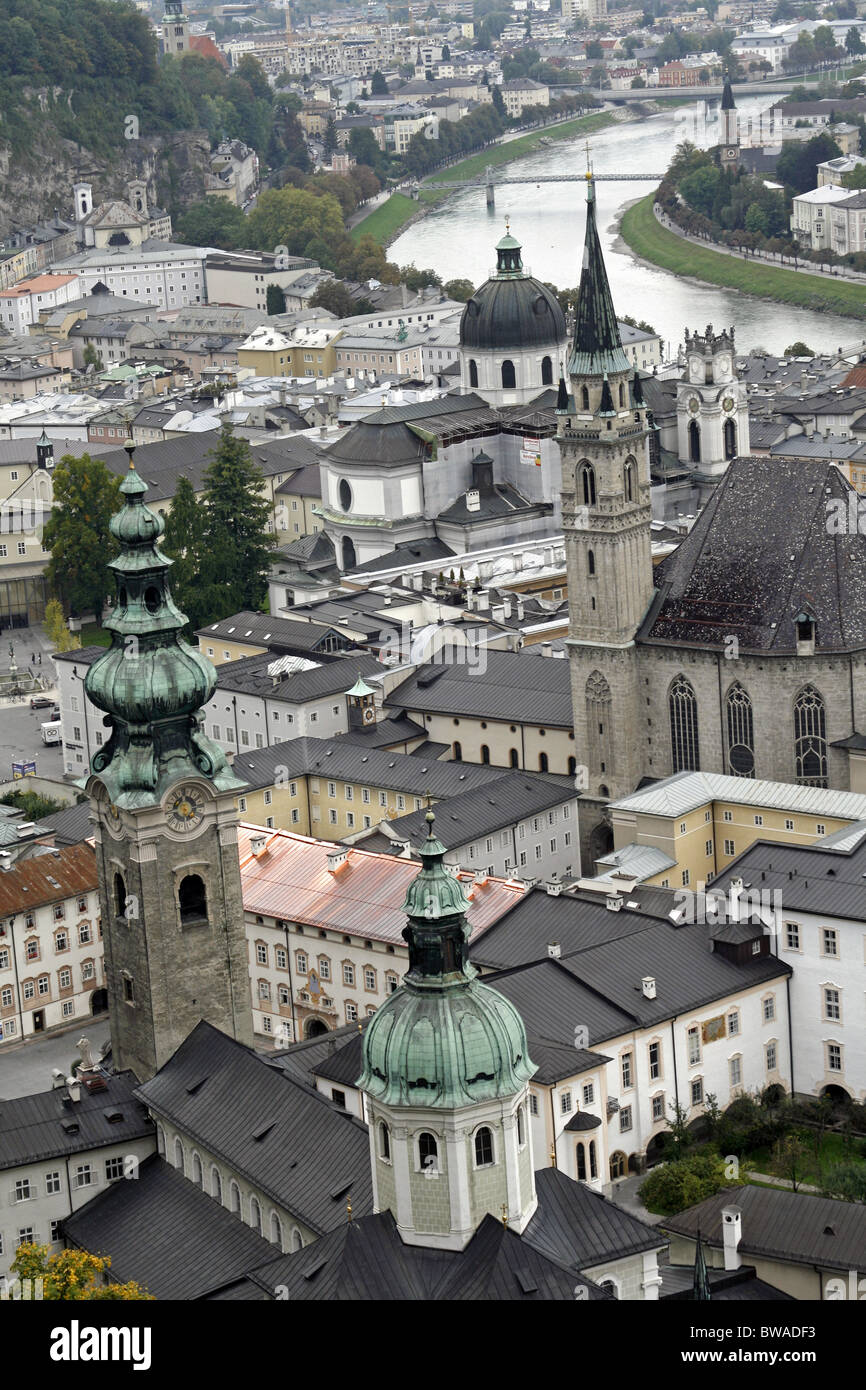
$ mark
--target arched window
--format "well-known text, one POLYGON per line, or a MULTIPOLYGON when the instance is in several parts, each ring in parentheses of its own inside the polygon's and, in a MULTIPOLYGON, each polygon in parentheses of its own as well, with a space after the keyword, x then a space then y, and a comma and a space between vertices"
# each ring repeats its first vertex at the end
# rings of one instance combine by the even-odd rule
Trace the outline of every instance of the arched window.
POLYGON ((435 1136, 429 1132, 423 1132, 419 1135, 418 1144, 419 1167, 422 1171, 435 1173, 439 1172, 438 1157, 438 1145, 435 1136))
POLYGON ((157 1140, 158 1154, 165 1156, 165 1136, 163 1128, 160 1124, 157 1124, 157 1140))
POLYGON ((586 460, 580 465, 579 474, 579 494, 582 498, 583 504, 589 506, 594 506, 596 502, 596 485, 594 467, 586 460))
POLYGON ((594 552, 591 548, 587 553, 587 563, 589 576, 594 576, 596 572, 594 552))
POLYGON ((349 570, 354 568, 356 564, 356 554, 354 544, 350 537, 344 536, 342 540, 342 561, 344 570, 349 570))
POLYGON ((634 475, 634 460, 630 458, 626 462, 624 468, 624 491, 625 501, 630 503, 635 500, 634 475))
POLYGON ((736 681, 728 692, 726 699, 726 718, 729 768, 732 775, 744 777, 754 777, 755 760, 754 753, 753 714, 752 703, 747 691, 736 681))
POLYGON ((222 1205, 222 1185, 221 1176, 218 1168, 214 1165, 211 1170, 211 1196, 222 1205))
POLYGON ((607 774, 612 765, 611 748, 611 737, 613 725, 612 712, 612 694, 608 683, 599 670, 593 670, 587 680, 585 691, 585 705, 590 771, 593 778, 607 774))
POLYGON ((619 1299, 619 1287, 617 1283, 614 1279, 609 1277, 600 1281, 599 1287, 610 1290, 614 1299, 619 1299))
POLYGON ((516 385, 516 376, 514 364, 509 358, 502 362, 501 369, 501 382, 503 388, 514 388, 516 385))
POLYGON ((282 1227, 280 1219, 276 1212, 272 1210, 270 1221, 270 1241, 282 1250, 282 1227))
POLYGON ((490 753, 489 746, 485 744, 482 744, 480 750, 482 764, 490 764, 490 753))
POLYGON ((549 769, 549 764, 548 755, 545 753, 539 753, 539 772, 546 773, 549 769))
POLYGON ((541 368, 541 379, 543 385, 549 385, 553 383, 553 368, 551 356, 546 356, 542 359, 541 368))
POLYGON ((596 1144, 596 1140, 591 1140, 589 1144, 590 1176, 591 1179, 596 1179, 598 1176, 597 1161, 596 1144))
POLYGON ((803 785, 828 787, 828 766, 826 732, 826 709, 824 699, 814 687, 810 685, 803 688, 796 698, 794 706, 795 762, 795 779, 803 785))
POLYGON ((668 696, 671 734, 672 765, 674 773, 686 770, 695 771, 700 770, 697 702, 693 687, 684 675, 678 675, 671 684, 668 696))
POLYGON ((737 453, 737 433, 736 424, 733 419, 727 419, 724 424, 723 434, 724 436, 724 450, 725 458, 729 460, 734 458, 737 453))
POLYGON ((390 1132, 388 1126, 383 1121, 378 1124, 379 1156, 385 1161, 390 1161, 391 1154, 390 1143, 390 1132))
POLYGON ((469 364, 469 386, 477 388, 479 383, 477 363, 474 359, 470 359, 469 364))
POLYGON ((296 1226, 292 1231, 291 1242, 292 1253, 302 1250, 304 1245, 303 1238, 299 1230, 296 1226))
POLYGON ((230 1208, 232 1213, 239 1216, 241 1215, 241 1199, 239 1185, 233 1180, 230 1185, 230 1208))
POLYGON ((621 382, 618 389, 618 403, 620 408, 625 407, 625 390, 624 386, 621 382))
POLYGON ((184 1174, 185 1172, 185 1160, 184 1147, 181 1139, 176 1137, 174 1146, 175 1156, 175 1167, 184 1174))
POLYGON ((584 385, 581 389, 581 406, 584 411, 588 411, 590 408, 589 389, 584 385))
POLYGON ((697 463, 701 460, 700 437, 700 428, 697 421, 691 420, 688 425, 688 438, 689 460, 693 463, 697 463))
POLYGON ((120 872, 115 872, 114 877, 115 912, 118 917, 126 917, 126 905, 127 895, 125 879, 120 872))
POLYGON ((255 1197, 251 1197, 250 1202, 250 1224, 253 1229, 262 1235, 262 1217, 260 1204, 255 1197))
POLYGON ((576 775, 577 761, 575 756, 570 756, 568 759, 568 774, 572 776, 576 775))
POLYGON ((201 876, 197 874, 189 874, 184 877, 179 885, 178 894, 181 924, 208 918, 205 886, 201 876))
POLYGON ((621 1151, 617 1151, 612 1154, 610 1161, 610 1169, 611 1181, 625 1176, 627 1165, 626 1155, 621 1151))
POLYGON ((196 1186, 203 1187, 203 1175, 201 1159, 198 1153, 194 1151, 192 1157, 192 1181, 196 1186))
POLYGON ((475 1155, 476 1167, 494 1165, 494 1158, 493 1137, 491 1128, 484 1126, 477 1131, 475 1138, 475 1155))
POLYGON ((517 1132, 518 1146, 522 1148, 526 1141, 525 1122, 525 1107, 521 1104, 517 1110, 517 1132))
POLYGON ((509 756, 510 766, 512 768, 519 768, 519 759, 518 750, 515 748, 511 748, 509 756))
POLYGON ((587 1175, 586 1156, 583 1142, 577 1142, 576 1147, 576 1168, 578 1181, 586 1181, 587 1175))
POLYGON ((458 761, 462 761, 462 746, 459 741, 455 741, 452 746, 453 756, 453 760, 458 761))

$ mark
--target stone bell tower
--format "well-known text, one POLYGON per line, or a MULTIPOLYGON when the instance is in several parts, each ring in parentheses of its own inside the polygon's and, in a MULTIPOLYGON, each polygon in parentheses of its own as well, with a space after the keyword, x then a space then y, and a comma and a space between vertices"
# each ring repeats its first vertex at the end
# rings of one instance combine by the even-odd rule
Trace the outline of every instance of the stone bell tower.
POLYGON ((236 793, 245 785, 230 772, 222 751, 201 732, 200 713, 216 686, 216 672, 208 660, 179 637, 186 620, 173 603, 167 578, 171 562, 158 549, 164 521, 143 503, 147 487, 135 470, 130 446, 130 468, 120 488, 125 503, 110 524, 120 552, 110 565, 118 582, 115 606, 105 625, 112 635, 112 646, 90 666, 84 687, 91 701, 106 713, 110 737, 94 756, 86 783, 96 846, 114 1064, 145 1080, 161 1067, 202 1018, 245 1044, 252 1044, 252 1015, 237 841, 236 793))
POLYGON ((610 847, 598 836, 608 799, 633 791, 642 774, 643 729, 635 636, 654 594, 651 558, 651 512, 647 414, 638 377, 622 346, 596 225, 594 181, 588 173, 586 231, 573 341, 568 367, 569 383, 561 380, 557 410, 557 436, 562 462, 562 500, 570 618, 568 644, 571 674, 575 745, 581 801, 581 848, 585 863, 610 847))

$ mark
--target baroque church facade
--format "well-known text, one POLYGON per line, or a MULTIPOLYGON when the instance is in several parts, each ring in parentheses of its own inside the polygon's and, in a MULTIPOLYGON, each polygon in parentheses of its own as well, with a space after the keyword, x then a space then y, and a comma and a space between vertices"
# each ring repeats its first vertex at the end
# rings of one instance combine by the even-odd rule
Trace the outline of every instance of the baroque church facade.
MULTIPOLYGON (((634 791, 642 781, 700 769, 812 786, 847 788, 858 781, 856 764, 866 727, 866 591, 860 581, 866 565, 866 537, 834 533, 827 517, 846 507, 850 487, 831 464, 736 456, 727 464, 697 522, 676 550, 653 570, 650 553, 651 430, 641 378, 631 372, 621 346, 595 220, 594 187, 588 175, 586 241, 569 377, 557 415, 570 606, 569 648, 576 746, 583 751, 583 848, 592 861, 610 845, 605 803, 634 791)), ((678 390, 713 406, 726 388, 713 378, 731 371, 732 333, 690 339, 687 378, 678 390)), ((722 399, 715 418, 723 447, 739 448, 736 414, 722 399)))

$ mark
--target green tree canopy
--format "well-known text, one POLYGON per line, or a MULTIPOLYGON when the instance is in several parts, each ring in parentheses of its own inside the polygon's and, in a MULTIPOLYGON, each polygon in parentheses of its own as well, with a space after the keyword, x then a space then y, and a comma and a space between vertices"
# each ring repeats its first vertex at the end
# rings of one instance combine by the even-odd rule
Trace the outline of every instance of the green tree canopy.
POLYGON ((208 246, 226 250, 232 250, 244 246, 248 233, 247 218, 241 209, 227 199, 214 196, 190 205, 178 219, 176 229, 177 240, 181 243, 197 246, 208 246))
POLYGON ((353 300, 347 287, 340 279, 325 280, 317 289, 309 301, 309 307, 321 307, 333 313, 339 318, 344 318, 360 311, 353 300))
POLYGON ((315 237, 327 243, 343 235, 343 217, 339 202, 333 195, 327 194, 321 196, 309 191, 286 187, 281 189, 268 189, 260 197, 248 220, 248 226, 251 244, 259 249, 273 251, 277 246, 286 245, 290 254, 304 254, 308 242, 315 237))
POLYGON ((117 548, 108 528, 111 518, 120 508, 119 478, 109 470, 103 462, 85 453, 79 459, 65 454, 54 471, 54 507, 44 530, 43 547, 51 553, 45 573, 49 586, 72 613, 83 614, 93 611, 99 621, 107 596, 114 592, 114 581, 107 565, 117 548))
POLYGON ((230 424, 225 423, 205 476, 199 584, 195 591, 196 603, 190 602, 188 615, 195 629, 242 609, 260 610, 266 598, 270 558, 275 539, 268 529, 271 512, 263 491, 263 476, 246 441, 234 435, 230 424))
POLYGON ((199 504, 188 476, 180 475, 168 515, 161 548, 173 562, 169 578, 173 598, 179 608, 189 616, 189 606, 196 608, 198 603, 197 589, 203 561, 204 541, 204 509, 199 504))
POLYGON ((450 299, 465 303, 473 294, 475 287, 471 280, 463 278, 457 278, 446 282, 443 286, 443 291, 450 299))
POLYGON ((776 166, 776 177, 798 194, 815 188, 817 180, 817 165, 830 159, 839 157, 842 152, 835 140, 828 134, 822 133, 805 142, 793 141, 783 142, 782 151, 778 158, 776 166))

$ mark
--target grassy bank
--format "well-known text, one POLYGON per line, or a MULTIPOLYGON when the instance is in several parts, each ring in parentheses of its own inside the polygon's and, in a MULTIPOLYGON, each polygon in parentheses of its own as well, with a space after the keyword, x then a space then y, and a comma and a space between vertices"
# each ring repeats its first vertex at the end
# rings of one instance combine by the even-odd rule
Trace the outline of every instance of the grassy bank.
MULTIPOLYGON (((541 140, 563 140, 578 134, 589 134, 615 123, 615 118, 611 112, 598 112, 533 131, 505 144, 492 146, 428 176, 431 181, 450 179, 473 179, 481 177, 488 165, 498 167, 535 151, 541 140)), ((450 194, 448 190, 424 189, 426 179, 421 181, 420 193, 417 201, 401 193, 395 193, 352 229, 351 235, 356 241, 364 234, 371 234, 379 244, 388 244, 424 204, 433 205, 443 202, 450 194)))
POLYGON ((851 284, 729 256, 688 242, 658 224, 652 212, 654 195, 650 194, 627 210, 622 220, 621 235, 635 255, 681 276, 691 276, 711 284, 816 311, 828 311, 866 320, 866 286, 851 284))

